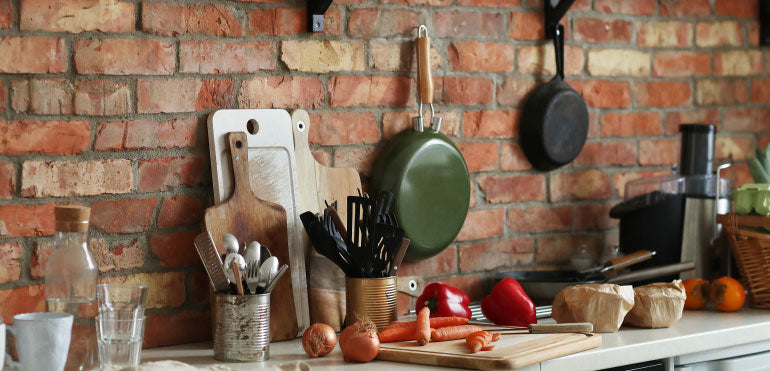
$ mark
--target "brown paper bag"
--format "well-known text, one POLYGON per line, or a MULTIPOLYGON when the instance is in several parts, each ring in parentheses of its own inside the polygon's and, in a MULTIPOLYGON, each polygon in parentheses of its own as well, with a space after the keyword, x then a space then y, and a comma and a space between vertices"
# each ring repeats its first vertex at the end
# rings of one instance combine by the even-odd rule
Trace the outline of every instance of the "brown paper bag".
POLYGON ((684 287, 680 279, 667 283, 655 283, 635 288, 635 303, 633 307, 626 317, 624 323, 639 327, 648 328, 656 328, 669 327, 675 324, 681 317, 683 312, 686 295, 684 287))
POLYGON ((553 303, 552 316, 558 323, 581 322, 589 322, 593 324, 595 332, 615 332, 620 328, 624 318, 634 305, 634 292, 632 286, 621 286, 614 284, 584 284, 566 287, 558 293, 553 303))

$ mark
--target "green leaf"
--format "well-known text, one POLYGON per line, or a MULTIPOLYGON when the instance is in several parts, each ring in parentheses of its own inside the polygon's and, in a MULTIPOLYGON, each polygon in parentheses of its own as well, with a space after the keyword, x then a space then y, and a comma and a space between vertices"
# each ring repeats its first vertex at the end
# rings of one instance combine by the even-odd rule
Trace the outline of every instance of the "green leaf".
POLYGON ((751 159, 748 163, 749 171, 753 178, 755 183, 770 183, 770 176, 769 174, 762 165, 762 164, 759 160, 755 158, 756 159, 751 159))

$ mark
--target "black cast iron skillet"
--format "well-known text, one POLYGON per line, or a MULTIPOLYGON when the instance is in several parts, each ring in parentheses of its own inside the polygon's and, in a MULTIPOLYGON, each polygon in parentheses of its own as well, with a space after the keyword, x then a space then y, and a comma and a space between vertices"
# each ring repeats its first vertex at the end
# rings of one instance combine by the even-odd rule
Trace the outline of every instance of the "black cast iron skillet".
POLYGON ((584 101, 581 96, 564 81, 564 27, 560 24, 556 24, 553 30, 553 39, 557 73, 549 82, 537 88, 528 99, 524 107, 520 129, 521 145, 526 157, 535 168, 545 171, 556 169, 574 160, 580 152, 586 140, 588 129, 588 112, 584 101))

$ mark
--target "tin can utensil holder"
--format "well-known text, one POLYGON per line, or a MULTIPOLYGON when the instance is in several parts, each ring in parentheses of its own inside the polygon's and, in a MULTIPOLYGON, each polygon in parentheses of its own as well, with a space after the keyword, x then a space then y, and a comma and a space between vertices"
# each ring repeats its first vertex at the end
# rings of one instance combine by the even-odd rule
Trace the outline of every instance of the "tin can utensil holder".
POLYGON ((270 313, 270 294, 252 295, 229 295, 216 292, 214 296, 213 314, 214 344, 214 359, 225 362, 246 362, 263 361, 269 359, 270 313))
POLYGON ((376 326, 378 331, 397 319, 397 276, 392 276, 383 278, 354 278, 346 277, 346 325, 350 325, 356 322, 359 317, 367 316, 376 326))

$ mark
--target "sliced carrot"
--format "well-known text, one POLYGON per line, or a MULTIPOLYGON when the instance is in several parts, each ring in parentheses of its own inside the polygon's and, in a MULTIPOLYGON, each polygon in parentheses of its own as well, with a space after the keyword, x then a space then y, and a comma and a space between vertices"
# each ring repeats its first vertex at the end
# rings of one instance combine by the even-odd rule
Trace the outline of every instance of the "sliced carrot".
MULTIPOLYGON (((430 318, 430 327, 434 329, 452 326, 464 325, 470 320, 463 317, 454 317, 436 317, 430 318)), ((386 329, 404 327, 412 327, 416 328, 416 321, 394 321, 389 325, 384 328, 386 329)))
POLYGON ((379 340, 381 343, 385 343, 402 341, 415 340, 417 339, 416 328, 412 327, 403 327, 399 328, 384 329, 378 333, 379 340))
POLYGON ((501 336, 501 334, 499 333, 493 333, 492 336, 492 341, 494 342, 499 340, 501 336))
POLYGON ((476 325, 463 325, 459 326, 454 326, 431 330, 431 341, 446 341, 464 339, 473 332, 479 331, 482 329, 476 325))
POLYGON ((470 349, 473 354, 481 350, 489 344, 492 340, 493 336, 491 332, 487 331, 477 331, 472 333, 466 337, 466 343, 470 349))
POLYGON ((486 346, 482 348, 481 347, 481 351, 490 351, 494 349, 495 345, 490 345, 486 346))
POLYGON ((417 341, 420 345, 426 345, 430 341, 431 335, 430 321, 429 319, 430 311, 428 307, 423 307, 420 311, 417 316, 416 324, 417 323, 416 329, 417 341))

